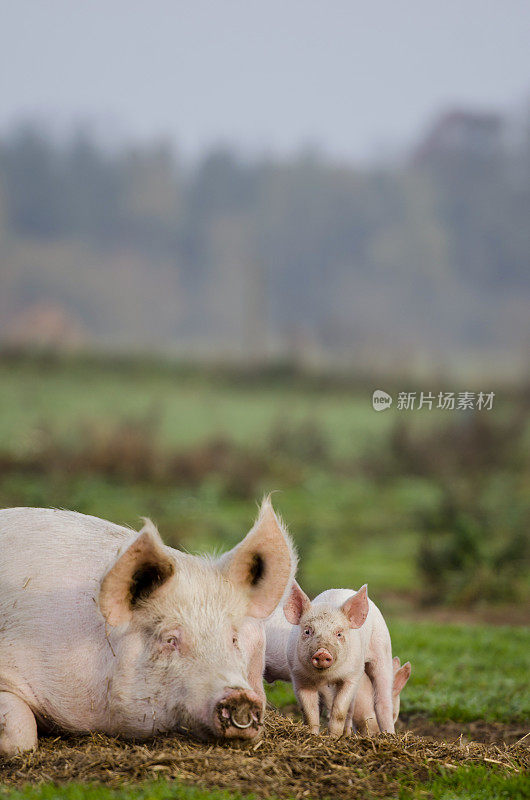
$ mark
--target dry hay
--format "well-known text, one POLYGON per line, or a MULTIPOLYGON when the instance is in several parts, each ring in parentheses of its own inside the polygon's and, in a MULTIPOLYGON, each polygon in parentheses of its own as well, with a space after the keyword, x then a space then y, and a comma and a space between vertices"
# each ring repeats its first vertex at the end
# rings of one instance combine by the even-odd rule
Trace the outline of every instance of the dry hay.
POLYGON ((99 735, 65 738, 43 738, 36 753, 5 760, 0 766, 0 778, 6 786, 50 781, 61 783, 69 781, 102 782, 113 786, 161 777, 178 779, 186 783, 237 790, 244 794, 252 793, 260 797, 326 798, 387 797, 397 793, 401 781, 425 782, 431 773, 443 769, 452 770, 462 765, 481 764, 515 773, 529 768, 530 754, 524 742, 509 745, 454 742, 442 742, 408 733, 371 739, 355 736, 334 740, 326 735, 315 737, 300 723, 271 712, 267 718, 262 740, 245 747, 223 744, 199 743, 183 736, 161 737, 148 743, 134 744, 99 735))

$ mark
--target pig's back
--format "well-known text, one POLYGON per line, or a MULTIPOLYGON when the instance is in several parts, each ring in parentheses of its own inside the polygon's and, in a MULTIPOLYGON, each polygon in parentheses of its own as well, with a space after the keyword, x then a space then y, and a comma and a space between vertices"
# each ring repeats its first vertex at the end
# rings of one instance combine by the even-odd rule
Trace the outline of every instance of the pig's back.
POLYGON ((26 551, 30 558, 35 547, 37 551, 53 548, 54 556, 63 561, 72 549, 79 554, 101 552, 101 548, 111 550, 112 546, 122 543, 136 535, 132 530, 98 518, 72 511, 54 509, 18 507, 14 508, 0 509, 0 547, 4 552, 7 547, 26 551))
POLYGON ((299 626, 294 626, 288 622, 285 616, 282 604, 280 604, 273 613, 264 623, 266 642, 265 671, 264 676, 268 683, 277 680, 290 681, 290 673, 287 656, 287 644, 290 636, 293 630, 297 630, 299 626))
POLYGON ((0 509, 0 603, 5 599, 6 591, 15 592, 22 589, 44 590, 69 586, 84 586, 88 582, 99 581, 113 562, 120 551, 138 534, 109 522, 75 512, 47 509, 27 508, 0 509))
POLYGON ((97 605, 100 581, 117 556, 137 534, 127 529, 99 519, 74 512, 31 508, 14 508, 0 511, 0 689, 14 690, 35 708, 46 711, 43 699, 51 694, 50 681, 55 688, 57 673, 86 678, 89 682, 97 680, 97 672, 105 667, 109 646, 106 638, 104 621, 97 605))
POLYGON ((81 611, 84 605, 90 608, 88 600, 95 609, 101 579, 118 556, 136 536, 134 532, 109 522, 75 512, 32 508, 14 508, 0 511, 0 607, 4 620, 8 617, 20 618, 22 609, 31 607, 48 615, 67 614, 69 610, 81 611))

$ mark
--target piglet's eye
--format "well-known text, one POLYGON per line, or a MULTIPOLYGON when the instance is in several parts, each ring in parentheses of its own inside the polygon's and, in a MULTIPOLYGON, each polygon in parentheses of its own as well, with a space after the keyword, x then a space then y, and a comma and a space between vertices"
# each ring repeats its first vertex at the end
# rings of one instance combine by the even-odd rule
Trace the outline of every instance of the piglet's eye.
POLYGON ((310 627, 306 627, 304 630, 304 635, 308 636, 312 634, 311 633, 312 631, 310 627))
POLYGON ((166 644, 175 649, 178 649, 178 637, 174 635, 171 635, 166 638, 166 644))
POLYGON ((336 634, 339 639, 342 638, 343 638, 343 632, 339 630, 336 634))
POLYGON ((238 639, 237 635, 234 634, 232 637, 232 642, 234 646, 238 646, 238 639))

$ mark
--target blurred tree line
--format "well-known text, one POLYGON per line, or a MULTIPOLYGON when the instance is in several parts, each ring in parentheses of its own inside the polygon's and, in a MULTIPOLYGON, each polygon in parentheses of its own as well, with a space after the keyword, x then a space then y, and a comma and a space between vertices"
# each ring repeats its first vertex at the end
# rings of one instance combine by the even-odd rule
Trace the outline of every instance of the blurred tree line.
POLYGON ((484 152, 471 147, 432 151, 396 166, 357 167, 333 164, 311 153, 285 160, 263 159, 249 162, 228 149, 212 151, 193 165, 182 164, 167 144, 129 146, 118 152, 105 148, 85 130, 60 143, 37 125, 25 124, 0 138, 0 338, 12 341, 179 347, 189 352, 246 357, 330 356, 349 359, 410 357, 411 353, 437 353, 442 360, 467 352, 526 352, 530 341, 530 133, 515 147, 484 152))

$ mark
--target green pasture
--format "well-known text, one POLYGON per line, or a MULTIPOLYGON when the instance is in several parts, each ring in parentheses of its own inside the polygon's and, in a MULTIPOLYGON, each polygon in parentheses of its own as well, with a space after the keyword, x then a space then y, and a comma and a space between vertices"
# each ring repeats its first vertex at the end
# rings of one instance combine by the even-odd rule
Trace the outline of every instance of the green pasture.
MULTIPOLYGON (((422 517, 440 501, 441 485, 436 474, 437 440, 427 447, 432 474, 407 473, 399 457, 387 452, 396 424, 405 421, 426 434, 451 417, 441 412, 374 412, 370 402, 375 380, 344 381, 299 375, 202 370, 146 360, 10 358, 0 358, 0 506, 19 505, 65 507, 136 527, 142 515, 154 518, 166 542, 192 550, 221 549, 235 543, 251 526, 259 498, 275 489, 274 502, 290 528, 300 553, 300 577, 310 594, 332 586, 358 586, 367 581, 371 595, 386 610, 397 610, 418 599, 417 558, 422 517), (84 469, 73 469, 61 462, 65 452, 82 453, 95 441, 120 443, 123 428, 140 436, 139 450, 127 451, 121 462, 136 460, 140 469, 146 446, 154 462, 222 440, 239 449, 231 474, 210 470, 194 481, 141 478, 137 474, 101 473, 99 453, 84 469), (24 459, 51 445, 48 461, 28 469, 2 468, 1 455, 24 459), (248 469, 242 452, 258 461, 248 469)), ((490 503, 512 497, 506 493, 506 470, 504 464, 491 469, 484 495, 490 503)), ((528 502, 528 473, 515 466, 517 506, 528 502)), ((509 418, 514 392, 499 393, 498 418, 509 418)), ((464 429, 469 417, 456 412, 454 418, 464 429)), ((402 385, 377 380, 395 394, 402 385)), ((456 484, 462 478, 448 475, 456 484)))
MULTIPOLYGON (((100 436, 124 423, 144 429, 160 452, 189 448, 223 437, 252 452, 264 453, 273 474, 259 475, 247 497, 231 496, 219 475, 210 475, 196 486, 164 485, 89 474, 73 474, 52 462, 39 472, 0 471, 0 506, 17 505, 66 507, 136 527, 141 516, 152 516, 167 541, 195 551, 232 545, 250 528, 257 502, 264 493, 277 490, 273 501, 288 524, 300 551, 302 576, 313 593, 332 585, 359 585, 367 581, 373 594, 409 591, 414 581, 414 554, 418 545, 413 515, 436 500, 438 489, 426 480, 405 478, 386 486, 377 485, 355 464, 358 458, 383 443, 399 412, 375 413, 371 407, 371 387, 325 386, 292 380, 219 379, 213 374, 127 363, 126 367, 104 361, 0 361, 0 452, 31 455, 46 440, 75 451, 91 440, 95 432, 100 436), (270 448, 292 431, 296 432, 285 457, 278 459, 270 448)), ((418 415, 420 425, 430 425, 430 417, 418 415)))
MULTIPOLYGON (((288 524, 300 555, 300 580, 311 595, 331 586, 357 587, 367 581, 370 595, 388 616, 395 654, 412 662, 413 674, 402 696, 402 715, 421 714, 437 722, 481 720, 526 725, 530 717, 529 668, 530 632, 522 627, 451 624, 409 620, 411 607, 418 611, 417 557, 421 515, 430 511, 440 499, 440 483, 431 475, 394 473, 389 480, 375 480, 364 466, 365 455, 384 449, 400 411, 373 412, 370 393, 377 387, 368 384, 319 386, 318 382, 237 378, 143 364, 79 361, 0 360, 0 507, 18 505, 65 507, 137 527, 142 516, 152 516, 166 542, 193 552, 224 549, 236 543, 251 527, 261 494, 277 489, 273 502, 288 524), (266 465, 243 496, 228 486, 222 474, 209 473, 194 484, 108 476, 92 469, 71 471, 52 458, 44 469, 2 468, 1 454, 24 456, 38 450, 45 439, 73 451, 83 448, 94 432, 114 431, 125 422, 146 431, 160 453, 186 450, 222 437, 264 458, 266 465), (272 443, 285 441, 289 441, 278 456, 272 443)), ((401 800, 473 800, 530 797, 525 777, 488 768, 465 767, 435 775, 422 786, 411 786, 404 766, 401 800)), ((29 786, 19 789, 0 788, 0 796, 14 800, 168 800, 236 800, 237 795, 160 782, 116 789, 81 784, 29 786)), ((270 702, 281 707, 295 701, 290 687, 278 682, 267 690, 270 702)), ((440 415, 418 412, 413 423, 426 430, 439 423, 440 415)), ((518 492, 528 495, 527 474, 520 469, 518 492)), ((502 495, 506 475, 500 472, 494 477, 502 495)), ((499 413, 509 413, 509 399, 499 409, 499 413)))
POLYGON ((372 436, 383 436, 395 413, 375 414, 371 406, 371 392, 368 386, 364 397, 351 390, 334 389, 330 392, 283 381, 255 382, 249 379, 220 380, 210 373, 188 372, 182 369, 167 369, 122 367, 112 362, 52 362, 44 365, 35 360, 0 364, 0 448, 23 449, 34 445, 34 437, 44 427, 56 437, 75 446, 77 437, 83 437, 87 424, 110 425, 124 419, 134 421, 156 420, 156 434, 162 447, 187 446, 219 436, 226 436, 249 447, 263 445, 274 427, 286 421, 291 424, 303 420, 314 421, 325 433, 335 453, 350 456, 372 436))

